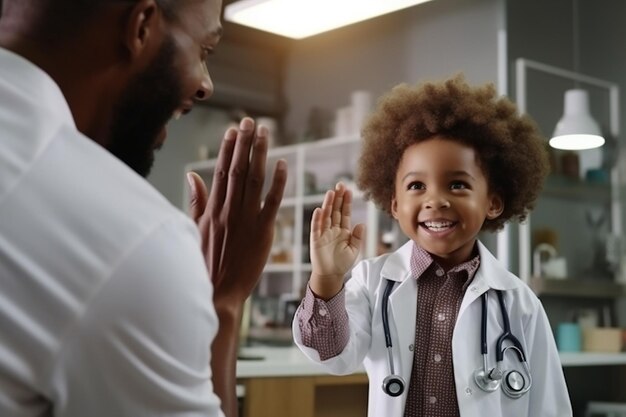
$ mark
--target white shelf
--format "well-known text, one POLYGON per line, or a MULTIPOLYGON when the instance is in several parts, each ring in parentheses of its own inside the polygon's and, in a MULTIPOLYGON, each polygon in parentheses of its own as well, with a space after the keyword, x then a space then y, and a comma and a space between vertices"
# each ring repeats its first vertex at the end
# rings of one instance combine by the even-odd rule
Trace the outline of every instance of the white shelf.
POLYGON ((601 366, 622 365, 626 365, 626 353, 605 353, 583 352, 560 352, 559 354, 561 361, 562 367, 587 366, 601 366))
POLYGON ((281 203, 281 208, 291 207, 295 207, 297 204, 298 203, 298 199, 295 197, 284 197, 281 203))
POLYGON ((302 201, 303 205, 321 205, 322 204, 325 196, 325 194, 316 194, 314 195, 309 195, 302 197, 302 201))
POLYGON ((265 266, 266 267, 262 270, 267 273, 282 273, 291 272, 295 269, 293 263, 270 263, 265 266))

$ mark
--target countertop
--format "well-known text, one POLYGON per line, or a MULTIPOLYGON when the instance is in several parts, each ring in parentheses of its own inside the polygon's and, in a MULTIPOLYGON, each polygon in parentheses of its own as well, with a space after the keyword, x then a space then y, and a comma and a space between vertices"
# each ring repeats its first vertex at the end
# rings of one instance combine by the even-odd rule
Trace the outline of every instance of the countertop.
POLYGON ((240 358, 237 362, 237 378, 264 377, 314 376, 319 375, 328 375, 328 372, 321 366, 311 361, 295 346, 288 347, 249 347, 241 349, 240 354, 240 358))
MULTIPOLYGON (((306 358, 296 346, 288 347, 249 347, 241 349, 240 356, 246 359, 237 360, 237 378, 283 377, 296 376, 306 376, 329 375, 320 365, 313 363, 306 358)), ((626 365, 626 353, 598 353, 583 352, 579 353, 559 353, 563 367, 584 366, 597 366, 626 365)), ((363 368, 359 372, 364 372, 363 368)))

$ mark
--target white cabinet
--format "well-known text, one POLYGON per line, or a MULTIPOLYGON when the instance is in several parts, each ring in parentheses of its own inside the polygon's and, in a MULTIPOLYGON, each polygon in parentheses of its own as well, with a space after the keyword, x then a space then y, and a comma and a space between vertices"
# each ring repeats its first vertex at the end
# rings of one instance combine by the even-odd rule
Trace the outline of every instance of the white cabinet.
MULTIPOLYGON (((384 218, 371 202, 364 201, 361 193, 357 191, 353 181, 360 152, 361 140, 359 136, 345 136, 269 149, 268 156, 265 196, 276 161, 281 158, 287 160, 288 170, 288 178, 284 195, 277 219, 274 244, 256 294, 261 297, 278 297, 299 299, 310 275, 311 269, 309 254, 309 236, 311 215, 315 207, 321 206, 326 191, 334 186, 339 179, 354 191, 352 224, 366 223, 366 238, 360 257, 370 257, 375 255, 378 241, 379 218, 384 218)), ((210 187, 216 160, 205 160, 186 165, 186 172, 193 170, 202 176, 210 187)), ((184 204, 188 204, 188 199, 186 194, 184 204)))

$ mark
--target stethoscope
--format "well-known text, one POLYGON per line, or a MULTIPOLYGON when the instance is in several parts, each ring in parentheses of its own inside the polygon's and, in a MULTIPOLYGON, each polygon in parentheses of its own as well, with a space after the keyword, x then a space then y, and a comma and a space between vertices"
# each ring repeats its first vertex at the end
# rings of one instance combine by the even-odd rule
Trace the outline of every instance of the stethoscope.
MULTIPOLYGON (((483 359, 483 367, 474 371, 474 379, 479 388, 486 392, 495 392, 500 386, 507 396, 514 399, 520 398, 530 390, 532 384, 532 380, 529 367, 526 360, 524 351, 518 339, 511 333, 509 319, 504 302, 502 291, 496 290, 502 314, 505 329, 496 342, 496 367, 488 371, 487 359, 488 355, 487 344, 487 310, 488 292, 481 295, 482 302, 481 333, 481 352, 483 359), (502 366, 503 357, 508 348, 516 351, 519 359, 523 366, 525 375, 516 370, 505 371, 502 366), (508 339, 513 345, 503 348, 503 342, 508 339)), ((388 311, 388 300, 396 281, 388 280, 383 294, 382 305, 382 320, 388 359, 389 374, 383 381, 382 387, 384 392, 393 397, 400 396, 404 391, 406 383, 402 377, 395 374, 394 368, 391 337, 389 328, 388 311)))
POLYGON ((509 398, 516 399, 521 397, 529 391, 532 385, 532 379, 530 371, 522 345, 519 341, 512 333, 510 327, 509 317, 506 310, 502 291, 496 290, 503 320, 504 330, 502 334, 498 337, 496 344, 496 366, 488 371, 487 356, 488 358, 487 339, 487 313, 488 291, 482 294, 481 348, 481 352, 483 359, 483 367, 479 368, 474 371, 474 379, 479 388, 486 392, 494 392, 500 387, 509 398), (520 372, 516 370, 505 371, 502 365, 504 354, 508 349, 512 349, 517 352, 517 356, 523 367, 525 376, 520 372), (503 342, 507 339, 513 344, 503 348, 503 342))

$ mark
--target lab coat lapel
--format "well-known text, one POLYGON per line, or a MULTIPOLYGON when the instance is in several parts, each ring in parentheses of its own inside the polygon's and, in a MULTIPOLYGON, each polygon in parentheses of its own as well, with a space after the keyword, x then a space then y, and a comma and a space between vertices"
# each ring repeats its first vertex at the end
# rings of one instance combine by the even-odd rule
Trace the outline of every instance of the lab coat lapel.
POLYGON ((477 241, 480 258, 480 265, 473 280, 467 289, 457 316, 460 317, 469 305, 484 293, 493 288, 504 291, 518 287, 523 284, 519 279, 507 270, 503 266, 489 251, 480 241, 477 241))

